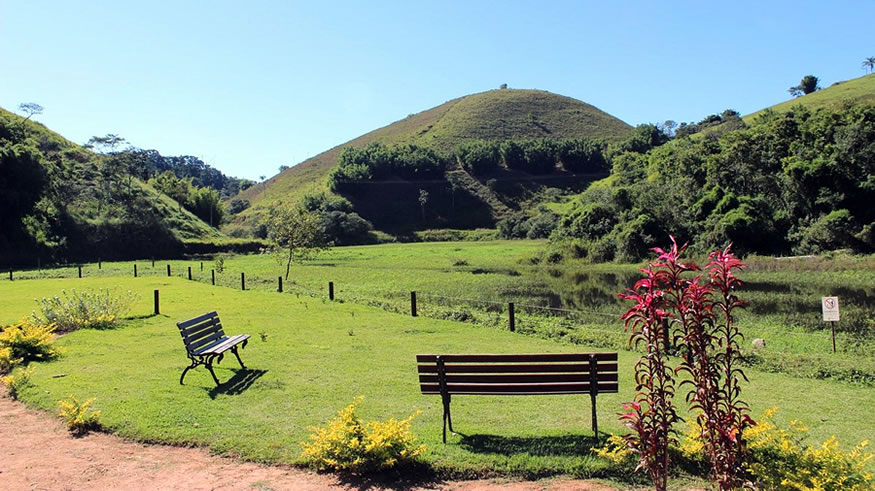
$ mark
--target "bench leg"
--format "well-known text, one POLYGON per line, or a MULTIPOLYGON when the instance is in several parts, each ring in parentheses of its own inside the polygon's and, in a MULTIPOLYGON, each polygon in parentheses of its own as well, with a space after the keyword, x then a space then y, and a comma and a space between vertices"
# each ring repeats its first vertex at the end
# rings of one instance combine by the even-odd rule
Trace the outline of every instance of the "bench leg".
POLYGON ((446 443, 447 426, 449 426, 450 431, 454 433, 452 426, 450 410, 450 396, 449 395, 442 397, 443 409, 443 422, 442 439, 443 443, 446 443))
POLYGON ((192 364, 184 369, 180 378, 180 385, 184 385, 183 381, 185 376, 189 370, 197 366, 197 364, 193 362, 192 364))
POLYGON ((598 425, 596 407, 596 395, 591 393, 591 403, 592 425, 596 440, 597 444, 599 440, 598 425))
POLYGON ((450 407, 451 399, 451 395, 447 395, 447 405, 446 410, 447 414, 447 418, 449 430, 451 433, 455 433, 454 429, 453 428, 451 414, 450 407))
POLYGON ((241 368, 245 369, 246 368, 241 359, 238 352, 238 348, 239 347, 235 346, 234 347, 230 349, 237 359, 239 364, 240 364, 241 368))
POLYGON ((217 377, 214 372, 212 365, 212 358, 209 358, 205 364, 206 367, 210 373, 213 379, 217 386, 221 385, 217 377))

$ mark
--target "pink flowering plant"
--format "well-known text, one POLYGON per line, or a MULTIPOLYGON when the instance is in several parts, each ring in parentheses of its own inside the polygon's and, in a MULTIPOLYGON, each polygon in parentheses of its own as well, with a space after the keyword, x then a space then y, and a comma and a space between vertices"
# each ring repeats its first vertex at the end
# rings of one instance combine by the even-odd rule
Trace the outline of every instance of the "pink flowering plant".
POLYGON ((630 345, 645 353, 635 366, 636 394, 634 401, 624 404, 625 412, 619 417, 632 431, 626 438, 627 446, 639 455, 638 469, 645 469, 657 489, 665 489, 670 464, 668 447, 674 440, 673 424, 679 420, 672 399, 675 394, 674 376, 687 375, 677 386, 686 388, 686 402, 695 413, 705 453, 711 465, 712 478, 721 489, 734 489, 744 484, 743 465, 746 450, 741 434, 755 422, 748 416, 749 407, 740 397, 740 381, 747 378, 739 367, 741 355, 739 344, 743 338, 735 323, 733 311, 744 306, 735 293, 741 282, 734 273, 744 266, 728 249, 711 253, 705 271, 701 274, 698 266, 680 260, 686 246, 679 247, 673 237, 669 250, 654 249, 658 256, 655 262, 641 270, 645 276, 620 297, 636 303, 622 318, 630 335, 630 345), (681 356, 675 369, 668 367, 669 355, 676 350, 681 356))

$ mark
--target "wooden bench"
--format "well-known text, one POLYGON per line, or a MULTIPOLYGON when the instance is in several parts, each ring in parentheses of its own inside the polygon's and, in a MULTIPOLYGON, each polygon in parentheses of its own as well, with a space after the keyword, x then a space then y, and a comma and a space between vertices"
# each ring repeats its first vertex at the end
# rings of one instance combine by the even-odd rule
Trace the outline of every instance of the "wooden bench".
POLYGON ((447 427, 453 432, 450 410, 451 396, 456 395, 534 395, 591 394, 592 424, 597 439, 598 433, 596 409, 596 398, 599 393, 618 393, 617 362, 617 353, 564 353, 560 354, 420 354, 416 356, 421 390, 424 395, 441 395, 443 404, 443 440, 445 444, 447 427))
POLYGON ((214 311, 177 324, 185 346, 188 357, 191 361, 191 365, 185 368, 180 378, 180 384, 183 384, 184 377, 189 370, 200 365, 206 366, 218 387, 219 381, 215 374, 212 366, 213 362, 219 363, 223 359, 225 351, 230 350, 236 357, 241 367, 246 369, 238 353, 238 345, 244 348, 248 342, 249 335, 225 336, 218 314, 214 311))

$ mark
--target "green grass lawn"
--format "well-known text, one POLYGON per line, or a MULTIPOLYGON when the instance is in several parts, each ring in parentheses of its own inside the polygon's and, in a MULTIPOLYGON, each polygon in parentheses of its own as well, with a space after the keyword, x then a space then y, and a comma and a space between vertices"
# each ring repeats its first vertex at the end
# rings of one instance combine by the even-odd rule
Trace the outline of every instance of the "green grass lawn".
MULTIPOLYGON (((122 328, 106 331, 83 330, 66 335, 57 341, 67 352, 57 361, 37 365, 32 385, 21 397, 29 405, 54 412, 58 401, 71 394, 81 398, 95 397, 103 425, 116 434, 141 441, 202 445, 220 453, 255 461, 299 463, 300 442, 308 436, 307 428, 324 422, 359 395, 366 396, 360 412, 366 418, 405 417, 419 408, 424 413, 414 421, 413 430, 429 448, 423 459, 443 474, 453 476, 570 474, 584 477, 604 475, 604 463, 589 453, 592 441, 588 396, 458 397, 453 400, 454 427, 462 433, 442 445, 440 398, 419 394, 414 354, 428 352, 570 352, 589 348, 469 324, 400 315, 365 306, 265 291, 245 291, 171 278, 94 277, 96 278, 0 281, 0 323, 7 325, 35 309, 34 298, 56 294, 63 289, 116 286, 140 292, 140 299, 122 328), (216 390, 205 368, 190 372, 183 387, 177 381, 187 362, 175 322, 218 309, 228 334, 247 333, 254 336, 241 356, 251 371, 240 372, 233 357, 225 359, 216 373, 223 380, 250 384, 245 390, 216 390), (153 289, 161 289, 161 316, 151 316, 153 289)), ((781 420, 800 419, 811 427, 810 438, 818 442, 833 434, 847 447, 864 438, 875 438, 875 391, 866 388, 749 370, 750 384, 744 387, 743 397, 751 403, 755 416, 771 406, 779 406, 781 420)), ((620 351, 620 393, 599 396, 598 414, 602 430, 621 432, 616 416, 622 402, 633 397, 632 366, 638 355, 620 351)))

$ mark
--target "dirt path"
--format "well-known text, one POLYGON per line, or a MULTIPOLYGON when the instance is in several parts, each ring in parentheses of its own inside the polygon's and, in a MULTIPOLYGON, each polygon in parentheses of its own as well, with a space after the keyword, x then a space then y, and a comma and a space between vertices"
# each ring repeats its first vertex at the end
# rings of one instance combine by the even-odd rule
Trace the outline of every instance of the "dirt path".
MULTIPOLYGON (((106 434, 91 434, 81 438, 72 438, 58 419, 47 414, 31 410, 5 396, 0 388, 0 490, 15 490, 145 489, 154 490, 260 490, 388 489, 408 486, 398 483, 345 482, 330 474, 322 475, 291 467, 258 465, 215 456, 202 449, 139 444, 106 434)), ((581 481, 556 480, 536 482, 492 482, 488 481, 442 482, 416 486, 420 489, 529 490, 608 490, 612 488, 581 481)))

